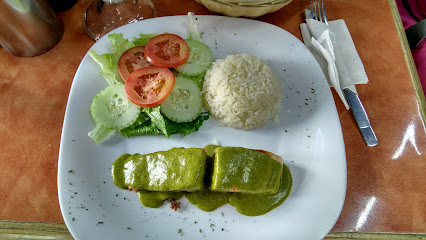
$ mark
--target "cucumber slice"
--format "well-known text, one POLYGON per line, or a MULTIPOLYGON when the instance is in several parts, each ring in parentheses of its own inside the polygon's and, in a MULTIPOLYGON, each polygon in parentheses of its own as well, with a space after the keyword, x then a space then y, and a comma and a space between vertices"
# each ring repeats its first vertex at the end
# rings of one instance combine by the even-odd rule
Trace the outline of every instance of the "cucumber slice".
POLYGON ((130 126, 138 117, 140 113, 140 107, 134 104, 127 99, 124 88, 124 84, 115 84, 107 87, 94 97, 91 107, 91 111, 92 117, 96 123, 101 125, 106 128, 111 129, 119 130, 126 127, 130 126))
POLYGON ((161 103, 160 108, 161 113, 169 119, 174 122, 181 123, 185 123, 190 122, 197 118, 201 113, 203 105, 200 89, 195 82, 184 76, 178 75, 173 89, 169 96, 161 103))
POLYGON ((205 73, 208 68, 212 65, 213 59, 213 54, 208 46, 200 42, 189 40, 188 39, 184 41, 186 41, 189 48, 189 55, 188 59, 185 64, 182 65, 175 68, 180 73, 188 76, 192 76, 201 75, 205 73))

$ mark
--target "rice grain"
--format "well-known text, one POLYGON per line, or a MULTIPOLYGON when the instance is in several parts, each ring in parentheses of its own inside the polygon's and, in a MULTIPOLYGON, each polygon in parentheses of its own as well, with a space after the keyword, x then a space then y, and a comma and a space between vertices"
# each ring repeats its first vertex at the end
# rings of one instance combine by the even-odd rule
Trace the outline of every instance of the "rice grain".
POLYGON ((206 74, 202 93, 204 97, 205 105, 206 109, 220 122, 230 127, 241 129, 251 129, 259 127, 265 124, 268 120, 277 119, 277 113, 281 106, 281 84, 278 78, 272 69, 262 60, 254 56, 246 54, 235 54, 229 55, 225 58, 216 60, 206 74))

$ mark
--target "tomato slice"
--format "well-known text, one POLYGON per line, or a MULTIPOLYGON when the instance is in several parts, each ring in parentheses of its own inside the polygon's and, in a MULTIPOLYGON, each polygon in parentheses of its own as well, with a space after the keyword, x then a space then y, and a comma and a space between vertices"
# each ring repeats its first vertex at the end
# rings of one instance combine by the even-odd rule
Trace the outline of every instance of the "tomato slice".
POLYGON ((184 39, 177 35, 173 34, 161 34, 154 37, 149 40, 145 47, 145 56, 146 60, 154 65, 162 67, 171 68, 179 66, 183 64, 187 61, 189 54, 189 49, 187 44, 184 39))
POLYGON ((131 48, 124 52, 120 57, 118 63, 118 70, 123 80, 126 81, 127 77, 136 69, 152 65, 145 58, 145 47, 143 46, 138 46, 131 48))
POLYGON ((175 82, 175 78, 171 71, 167 68, 160 67, 154 66, 150 66, 146 67, 137 69, 130 74, 125 83, 125 91, 127 96, 130 101, 139 106, 144 107, 150 107, 157 106, 166 99, 172 90, 174 86, 175 82))

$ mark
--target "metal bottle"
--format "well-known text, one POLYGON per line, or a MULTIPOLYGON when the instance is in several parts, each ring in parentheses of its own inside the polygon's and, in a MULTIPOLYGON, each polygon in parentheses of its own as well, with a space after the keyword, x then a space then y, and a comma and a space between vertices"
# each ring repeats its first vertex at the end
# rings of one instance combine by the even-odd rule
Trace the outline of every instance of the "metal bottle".
POLYGON ((29 57, 39 55, 47 51, 56 45, 63 35, 63 27, 61 23, 54 12, 45 0, 0 0, 0 45, 8 52, 13 55, 23 57, 29 57))

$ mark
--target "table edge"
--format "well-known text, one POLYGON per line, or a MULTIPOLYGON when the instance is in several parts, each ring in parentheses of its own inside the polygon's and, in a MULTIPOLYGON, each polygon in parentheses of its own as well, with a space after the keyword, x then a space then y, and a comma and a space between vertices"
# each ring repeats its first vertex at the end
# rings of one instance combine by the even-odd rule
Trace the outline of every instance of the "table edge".
POLYGON ((402 22, 400 16, 397 5, 395 0, 388 0, 390 8, 396 28, 398 36, 399 37, 404 56, 409 72, 418 103, 423 123, 424 126, 426 122, 426 101, 425 97, 420 81, 416 68, 411 52, 402 22))
MULTIPOLYGON (((10 221, 6 220, 0 220, 0 239, 53 239, 68 240, 73 239, 65 224, 66 223, 37 222, 10 221)), ((415 239, 426 239, 426 233, 373 233, 351 232, 331 232, 323 239, 327 240, 350 239, 361 239, 382 240, 404 239, 408 240, 415 239)))

